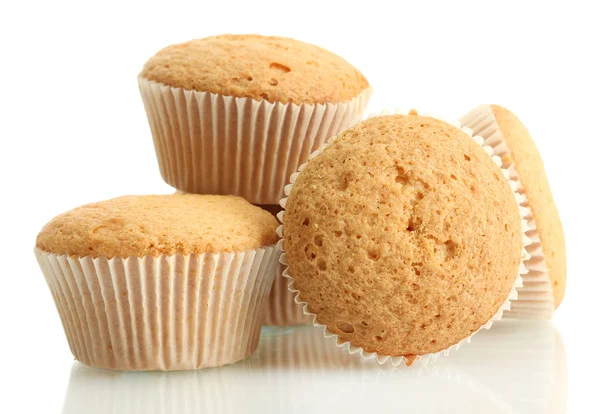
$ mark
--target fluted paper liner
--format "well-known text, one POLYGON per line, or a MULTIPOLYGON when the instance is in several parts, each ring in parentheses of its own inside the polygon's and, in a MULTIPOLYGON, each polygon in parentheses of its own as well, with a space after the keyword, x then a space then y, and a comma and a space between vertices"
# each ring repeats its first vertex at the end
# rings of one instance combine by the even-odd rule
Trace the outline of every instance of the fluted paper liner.
POLYGON ((281 263, 276 273, 271 291, 267 301, 265 316, 263 321, 264 325, 270 325, 283 326, 305 324, 312 324, 312 318, 304 314, 303 307, 295 302, 293 293, 289 291, 288 287, 289 283, 289 279, 285 278, 282 274, 285 268, 281 263))
POLYGON ((232 363, 250 356, 257 347, 266 298, 269 292, 278 262, 279 253, 275 245, 262 248, 231 253, 210 253, 136 258, 82 257, 52 254, 36 248, 35 253, 56 304, 72 353, 79 362, 95 367, 122 370, 178 370, 211 367, 232 363))
POLYGON ((283 188, 288 178, 309 155, 329 138, 346 129, 361 118, 371 93, 370 87, 354 98, 346 102, 318 104, 271 103, 265 100, 257 101, 251 98, 242 98, 176 88, 139 77, 138 82, 154 141, 155 149, 163 179, 178 190, 191 193, 237 195, 254 204, 278 204, 283 195, 283 188))
MULTIPOLYGON (((302 306, 297 304, 294 300, 294 294, 288 290, 289 280, 282 275, 284 267, 281 263, 277 269, 272 288, 267 300, 265 316, 263 321, 264 325, 273 326, 289 326, 307 324, 312 324, 312 318, 304 314, 302 306)), ((275 205, 260 205, 260 207, 275 216, 283 209, 277 204, 275 205)))
POLYGON ((533 241, 527 248, 530 258, 523 263, 529 271, 523 278, 523 286, 518 289, 519 299, 513 302, 510 311, 506 313, 506 318, 531 319, 551 319, 554 309, 554 300, 552 282, 544 258, 542 247, 534 218, 525 195, 525 192, 514 165, 511 161, 509 151, 499 126, 489 105, 480 105, 462 118, 461 122, 469 127, 477 134, 484 138, 484 143, 492 148, 495 156, 500 157, 503 161, 502 167, 509 172, 509 176, 517 185, 517 191, 523 199, 519 205, 527 211, 526 219, 528 226, 527 236, 533 241))
MULTIPOLYGON (((451 352, 457 350, 463 345, 470 342, 473 336, 483 329, 490 329, 493 323, 502 319, 504 312, 510 310, 511 302, 518 297, 517 288, 522 287, 522 276, 528 272, 524 265, 524 260, 528 260, 530 257, 526 249, 531 243, 526 234, 530 228, 527 221, 527 209, 522 207, 523 197, 517 190, 517 183, 511 180, 509 172, 502 168, 502 160, 493 154, 493 149, 484 144, 484 138, 477 136, 473 136, 473 131, 467 127, 462 127, 458 121, 449 121, 433 114, 425 113, 424 116, 433 117, 448 123, 460 129, 480 145, 502 171, 509 184, 517 202, 522 221, 523 245, 521 260, 514 284, 506 299, 492 318, 472 334, 446 349, 439 352, 416 356, 419 361, 425 365, 436 360, 442 354, 447 356, 451 352)), ((312 317, 314 326, 322 327, 324 331, 324 337, 333 338, 339 347, 344 347, 352 354, 358 353, 362 358, 368 359, 375 358, 379 364, 383 365, 389 361, 393 366, 406 365, 412 365, 413 361, 409 361, 403 356, 395 356, 383 355, 373 352, 369 352, 360 347, 355 346, 328 330, 327 326, 318 323, 316 315, 309 312, 307 303, 301 301, 299 291, 294 288, 293 277, 289 272, 284 248, 283 223, 277 230, 280 240, 277 245, 282 252, 280 262, 286 266, 282 276, 290 278, 289 290, 295 294, 295 301, 303 306, 304 313, 312 317)), ((308 162, 318 155, 338 137, 332 138, 310 155, 309 161, 299 167, 298 171, 290 176, 290 184, 285 186, 286 197, 281 200, 280 204, 284 210, 277 215, 282 224, 287 199, 299 174, 308 162)), ((394 113, 408 115, 408 111, 398 110, 394 113)), ((389 111, 384 111, 379 115, 388 115, 389 111)))

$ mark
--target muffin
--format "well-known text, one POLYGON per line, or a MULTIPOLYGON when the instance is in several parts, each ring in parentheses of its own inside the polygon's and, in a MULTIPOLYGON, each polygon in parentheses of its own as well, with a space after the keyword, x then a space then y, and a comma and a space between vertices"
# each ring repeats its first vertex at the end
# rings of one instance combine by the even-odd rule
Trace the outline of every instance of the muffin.
MULTIPOLYGON (((265 316, 263 320, 263 325, 278 326, 285 326, 305 324, 311 324, 314 319, 310 316, 304 314, 303 307, 294 301, 294 295, 289 289, 290 280, 282 276, 285 266, 280 263, 277 270, 269 296, 267 300, 265 316)), ((279 205, 261 205, 260 207, 269 212, 275 216, 283 210, 279 205)))
POLYGON ((255 204, 277 204, 283 196, 283 188, 289 177, 308 156, 326 140, 360 119, 371 92, 368 82, 358 70, 337 55, 316 46, 288 38, 253 35, 224 35, 190 41, 166 47, 148 60, 138 78, 139 86, 149 120, 161 173, 166 183, 189 193, 238 195, 255 204))
POLYGON ((462 130, 443 121, 418 115, 413 111, 408 115, 394 115, 371 118, 343 132, 321 151, 317 151, 292 179, 292 186, 286 188, 290 198, 283 200, 283 261, 288 267, 283 274, 293 278, 293 288, 309 313, 316 315, 317 323, 362 354, 376 354, 381 363, 393 357, 391 362, 412 364, 416 357, 447 350, 500 317, 517 283, 523 250, 523 235, 520 212, 511 187, 502 170, 478 143, 462 130))
POLYGON ((480 105, 463 117, 462 122, 485 139, 485 143, 493 148, 495 154, 502 159, 503 167, 509 171, 512 179, 518 183, 518 191, 525 197, 521 205, 529 211, 527 217, 529 229, 527 235, 533 242, 527 249, 531 257, 523 263, 529 271, 523 278, 523 287, 519 288, 519 299, 513 303, 506 317, 545 319, 551 318, 554 309, 559 306, 564 296, 566 284, 566 255, 564 234, 557 207, 554 201, 540 154, 527 129, 515 115, 505 108, 495 105, 480 105))
POLYGON ((176 194, 172 195, 126 196, 83 206, 57 216, 42 229, 37 238, 35 253, 55 301, 73 356, 82 363, 95 367, 122 370, 177 370, 210 367, 232 363, 250 356, 257 347, 266 298, 271 287, 279 256, 275 245, 277 221, 268 213, 238 197, 176 194))

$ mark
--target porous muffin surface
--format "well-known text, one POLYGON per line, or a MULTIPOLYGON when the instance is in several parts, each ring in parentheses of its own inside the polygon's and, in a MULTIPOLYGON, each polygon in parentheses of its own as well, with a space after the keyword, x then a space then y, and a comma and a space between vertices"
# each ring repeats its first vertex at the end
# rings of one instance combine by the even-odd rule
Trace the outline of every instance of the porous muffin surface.
POLYGON ((502 172, 480 146, 459 129, 436 119, 414 115, 395 115, 371 118, 345 131, 328 147, 306 165, 297 178, 286 204, 284 219, 284 244, 290 273, 302 299, 320 323, 345 340, 368 351, 386 355, 404 355, 408 358, 445 349, 476 331, 494 315, 506 299, 518 274, 522 245, 521 223, 517 203, 502 172))
POLYGON ((159 82, 174 87, 238 97, 249 97, 257 100, 314 104, 319 103, 348 101, 370 86, 364 76, 355 68, 339 56, 317 46, 288 38, 253 35, 221 35, 168 46, 147 61, 140 75, 147 80, 159 82))
POLYGON ((525 125, 511 112, 505 108, 495 105, 490 106, 509 151, 508 157, 504 161, 513 164, 518 174, 530 207, 532 211, 544 255, 544 260, 552 281, 554 297, 555 309, 559 306, 564 296, 566 284, 566 252, 564 234, 557 207, 554 201, 541 157, 538 150, 525 125))
POLYGON ((277 241, 277 220, 269 213, 249 203, 241 197, 208 195, 173 194, 168 195, 125 196, 82 206, 58 216, 45 225, 38 235, 36 247, 51 253, 81 256, 136 257, 210 252, 214 253, 240 251, 262 247, 273 244, 277 241))

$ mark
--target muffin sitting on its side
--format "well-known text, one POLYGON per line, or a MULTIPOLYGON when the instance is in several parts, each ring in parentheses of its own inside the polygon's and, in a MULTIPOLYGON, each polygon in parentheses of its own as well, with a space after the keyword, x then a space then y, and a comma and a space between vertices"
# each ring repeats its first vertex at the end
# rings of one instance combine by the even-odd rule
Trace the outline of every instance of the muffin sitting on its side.
POLYGON ((283 188, 289 177, 308 156, 326 140, 359 120, 370 96, 369 83, 359 71, 339 56, 319 47, 288 38, 253 35, 224 35, 189 41, 164 48, 146 62, 138 80, 153 136, 161 173, 165 181, 176 188, 189 193, 228 194, 241 196, 255 204, 277 204, 283 196, 283 188))
POLYGON ((374 117, 345 131, 319 152, 293 177, 289 198, 284 200, 283 233, 285 255, 282 259, 289 267, 284 273, 292 278, 300 299, 321 325, 344 341, 382 358, 401 357, 410 365, 417 356, 446 350, 477 331, 501 311, 518 279, 523 243, 520 212, 512 190, 502 171, 482 147, 463 131, 437 119, 412 114, 374 117))
POLYGON ((238 197, 176 194, 151 196, 127 196, 82 206, 58 216, 47 224, 38 235, 35 252, 56 304, 72 353, 78 361, 95 367, 125 370, 178 370, 218 366, 235 362, 251 355, 257 347, 265 303, 278 263, 276 220, 268 213, 238 197))

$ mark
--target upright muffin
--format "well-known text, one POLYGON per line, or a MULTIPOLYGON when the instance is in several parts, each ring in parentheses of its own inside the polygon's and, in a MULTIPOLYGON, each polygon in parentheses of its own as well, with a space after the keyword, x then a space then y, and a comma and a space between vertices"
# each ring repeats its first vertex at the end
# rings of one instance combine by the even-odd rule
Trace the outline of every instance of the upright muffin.
POLYGON ((288 38, 253 35, 221 35, 168 46, 147 61, 138 79, 140 89, 149 121, 162 176, 167 183, 182 191, 193 193, 239 195, 256 204, 277 204, 283 195, 282 189, 289 177, 308 156, 326 140, 359 120, 370 96, 369 83, 359 71, 337 55, 316 46, 288 38))
POLYGON ((524 124, 511 111, 496 105, 480 105, 463 117, 462 122, 485 139, 485 144, 493 148, 495 154, 502 159, 503 167, 509 171, 512 179, 518 183, 518 192, 524 196, 521 206, 529 210, 527 218, 529 229, 527 235, 533 242, 527 249, 531 257, 523 263, 529 271, 523 278, 523 287, 519 288, 519 298, 512 305, 507 317, 524 318, 551 318, 554 309, 559 306, 564 296, 566 284, 566 255, 564 234, 557 207, 554 201, 541 157, 533 140, 524 124))
POLYGON ((52 293, 73 355, 82 363, 96 367, 123 370, 179 370, 218 366, 235 362, 252 355, 258 343, 265 301, 272 283, 279 256, 275 246, 277 221, 268 213, 238 197, 176 194, 151 196, 126 196, 83 206, 57 216, 44 227, 37 237, 35 253, 52 293))
POLYGON ((284 273, 293 278, 294 288, 310 313, 341 341, 386 360, 393 357, 410 365, 419 356, 443 351, 469 337, 500 314, 518 278, 523 244, 520 212, 512 190, 502 171, 482 147, 465 132, 445 122, 414 114, 407 115, 380 116, 364 121, 342 133, 306 164, 293 177, 288 199, 284 200, 283 233, 284 261, 288 266, 284 273))
MULTIPOLYGON (((277 326, 285 326, 305 324, 311 324, 313 319, 310 315, 304 315, 303 306, 296 303, 294 299, 294 295, 289 289, 290 279, 283 277, 284 265, 280 263, 276 273, 271 291, 267 300, 265 316, 263 321, 264 325, 277 326)), ((275 216, 283 210, 280 205, 261 205, 260 207, 268 211, 275 216)))

